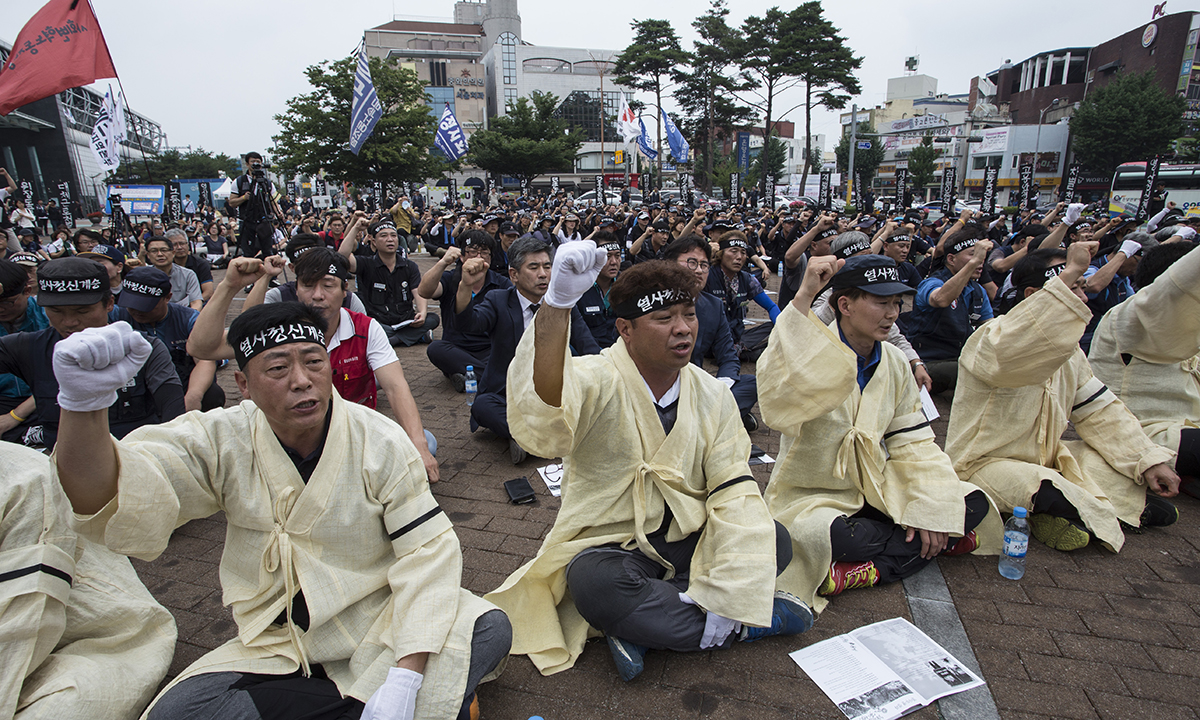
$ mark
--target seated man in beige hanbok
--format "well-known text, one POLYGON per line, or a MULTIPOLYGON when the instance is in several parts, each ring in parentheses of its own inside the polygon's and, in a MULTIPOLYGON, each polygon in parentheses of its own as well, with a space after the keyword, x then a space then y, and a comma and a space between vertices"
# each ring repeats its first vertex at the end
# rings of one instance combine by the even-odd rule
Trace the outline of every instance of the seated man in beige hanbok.
POLYGON ((51 473, 50 461, 42 454, 11 443, 0 443, 0 465, 4 476, 0 488, 0 638, 0 717, 20 720, 47 719, 126 720, 142 712, 168 670, 174 651, 177 630, 171 614, 153 599, 126 558, 77 536, 70 524, 70 505, 51 473))
POLYGON ((750 442, 735 402, 726 385, 690 362, 698 327, 693 300, 698 287, 691 270, 669 261, 645 261, 622 273, 608 292, 620 338, 598 355, 574 357, 568 352, 569 312, 606 263, 606 255, 589 240, 565 244, 558 249, 542 309, 522 339, 508 373, 508 418, 514 437, 534 455, 563 458, 562 507, 537 556, 513 573, 488 599, 507 612, 514 626, 513 653, 527 655, 544 675, 572 668, 589 635, 605 634, 620 676, 627 681, 641 673, 648 648, 693 652, 773 635, 796 634, 810 628, 813 614, 802 601, 774 590, 777 571, 788 563, 791 547, 785 531, 772 521, 748 465, 750 442))
POLYGON ((759 402, 766 423, 782 432, 779 458, 764 496, 774 517, 786 527, 794 542, 793 559, 777 585, 822 609, 828 601, 823 598, 849 589, 896 581, 918 572, 937 556, 998 551, 1001 527, 983 492, 959 480, 948 457, 937 447, 905 354, 885 341, 900 311, 902 296, 915 291, 901 282, 895 261, 883 255, 859 255, 843 261, 834 256, 811 258, 797 294, 781 315, 758 365, 760 377, 759 402), (836 320, 828 326, 813 316, 812 301, 829 284, 836 320))
POLYGON ((1144 253, 1134 278, 1138 293, 1105 314, 1094 334, 1088 358, 1097 378, 1103 381, 1133 412, 1152 441, 1178 453, 1174 468, 1181 477, 1183 492, 1200 497, 1200 253, 1191 241, 1165 243, 1144 253))
POLYGON ((371 409, 345 401, 333 390, 323 316, 310 306, 287 302, 253 307, 234 320, 227 335, 239 367, 234 376, 246 401, 235 407, 183 415, 171 423, 146 427, 117 442, 107 432, 108 397, 138 370, 148 353, 146 341, 122 322, 75 334, 56 345, 54 360, 62 418, 55 460, 58 477, 79 518, 81 531, 118 552, 150 560, 162 553, 174 528, 191 519, 224 512, 228 529, 220 570, 224 602, 231 606, 238 635, 186 668, 158 697, 148 715, 154 720, 209 718, 240 720, 355 718, 398 720, 466 717, 471 713, 476 685, 507 656, 511 629, 503 613, 460 587, 462 554, 451 524, 430 492, 421 457, 402 427, 371 409))
POLYGON ((961 478, 982 487, 1004 513, 1019 505, 1028 509, 1033 536, 1051 548, 1067 551, 1085 547, 1093 536, 1114 552, 1125 542, 1119 520, 1133 527, 1170 524, 1178 517, 1174 506, 1162 498, 1176 495, 1179 479, 1171 467, 1175 452, 1158 446, 1149 439, 1130 410, 1095 376, 1078 343, 1091 316, 1082 288, 1083 277, 1098 243, 1077 241, 1068 249, 1038 249, 1017 263, 1012 276, 1016 305, 1007 313, 985 324, 968 340, 959 359, 959 376, 945 446, 961 478), (1081 440, 1065 441, 1061 438, 1070 421, 1081 440))

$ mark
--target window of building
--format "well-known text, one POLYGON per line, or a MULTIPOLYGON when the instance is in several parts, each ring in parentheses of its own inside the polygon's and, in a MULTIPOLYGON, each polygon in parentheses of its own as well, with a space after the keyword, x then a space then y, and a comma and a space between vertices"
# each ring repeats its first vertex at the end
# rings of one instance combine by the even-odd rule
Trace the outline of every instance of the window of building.
POLYGON ((501 46, 502 50, 502 59, 503 81, 506 85, 516 85, 516 54, 515 49, 517 42, 517 38, 513 33, 505 32, 499 36, 498 42, 501 46))
POLYGON ((603 140, 607 142, 619 142, 619 136, 616 130, 615 119, 620 107, 621 92, 605 91, 602 98, 600 91, 580 91, 570 93, 555 112, 555 116, 566 120, 571 127, 582 129, 586 135, 585 140, 589 142, 601 142, 601 122, 603 121, 603 140))
POLYGON ((439 87, 431 86, 426 88, 426 93, 428 100, 430 114, 435 118, 440 118, 444 110, 445 105, 450 104, 453 108, 455 104, 455 89, 452 87, 439 87))
POLYGON ((973 159, 973 169, 980 170, 990 167, 1000 168, 1003 164, 1003 155, 992 155, 990 156, 975 156, 973 159))
POLYGON ((531 58, 523 61, 522 66, 524 72, 531 73, 544 73, 567 74, 571 73, 571 64, 563 60, 551 58, 531 58))
POLYGON ((514 88, 504 88, 505 98, 505 105, 506 109, 510 104, 515 104, 518 98, 517 94, 517 90, 514 88))
POLYGON ((430 65, 430 85, 436 87, 444 87, 448 86, 447 75, 447 65, 443 62, 432 62, 430 65))

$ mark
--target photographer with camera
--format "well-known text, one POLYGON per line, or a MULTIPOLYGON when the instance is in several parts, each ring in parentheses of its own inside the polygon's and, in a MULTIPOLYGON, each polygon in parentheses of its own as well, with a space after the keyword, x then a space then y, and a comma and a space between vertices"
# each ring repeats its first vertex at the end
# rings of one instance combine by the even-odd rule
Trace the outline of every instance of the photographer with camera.
POLYGON ((244 157, 248 170, 246 174, 239 176, 235 182, 235 193, 230 195, 228 203, 232 208, 237 208, 241 225, 238 241, 242 254, 248 257, 264 257, 274 254, 274 227, 271 216, 282 218, 282 214, 274 200, 270 181, 266 176, 266 167, 260 154, 252 151, 244 157))

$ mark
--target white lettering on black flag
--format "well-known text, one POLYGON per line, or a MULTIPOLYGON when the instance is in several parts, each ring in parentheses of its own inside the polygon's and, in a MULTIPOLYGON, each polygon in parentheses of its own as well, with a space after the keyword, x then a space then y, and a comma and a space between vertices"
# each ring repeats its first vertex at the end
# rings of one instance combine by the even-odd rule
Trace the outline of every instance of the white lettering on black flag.
POLYGON ((1032 164, 1020 165, 1019 172, 1020 208, 1036 208, 1037 196, 1034 190, 1034 167, 1032 164))
POLYGON ((1154 188, 1158 181, 1159 169, 1161 161, 1161 156, 1156 156, 1146 163, 1146 171, 1144 185, 1141 198, 1138 205, 1137 213, 1135 219, 1140 222, 1144 222, 1150 217, 1150 201, 1153 194, 1154 188))
POLYGON ((74 228, 75 224, 73 214, 71 207, 71 191, 69 181, 60 181, 57 185, 59 205, 62 213, 64 224, 68 227, 74 228))
POLYGON ((1073 202, 1082 167, 1080 163, 1074 163, 1069 166, 1067 180, 1064 186, 1063 194, 1060 200, 1068 203, 1073 202))
POLYGON ((382 114, 382 106, 372 81, 367 60, 365 44, 359 48, 353 92, 349 149, 357 156, 362 146, 372 133, 382 114))
POLYGON ((450 105, 447 103, 438 124, 438 128, 434 140, 435 146, 443 152, 447 158, 453 161, 458 159, 465 155, 468 149, 466 137, 450 105))
POLYGON ((981 211, 986 214, 995 214, 997 181, 998 181, 999 168, 994 166, 990 166, 985 169, 984 183, 981 200, 981 211))

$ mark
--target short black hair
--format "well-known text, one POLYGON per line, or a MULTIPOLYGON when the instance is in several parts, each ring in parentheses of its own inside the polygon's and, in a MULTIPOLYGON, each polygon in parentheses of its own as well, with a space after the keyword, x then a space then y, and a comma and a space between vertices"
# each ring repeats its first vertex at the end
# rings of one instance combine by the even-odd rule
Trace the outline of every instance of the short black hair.
POLYGON ((1067 260, 1067 249, 1060 248, 1041 248, 1029 253, 1014 266, 1011 275, 1011 288, 1001 300, 1001 308, 1004 313, 1010 310, 1024 299, 1024 291, 1028 288, 1040 289, 1047 282, 1046 271, 1052 264, 1067 260))
POLYGON ((609 299, 612 306, 617 307, 646 291, 667 290, 689 294, 694 298, 698 290, 695 283, 695 277, 691 271, 675 262, 664 260, 655 260, 636 264, 618 276, 609 291, 609 299))
POLYGON ((701 249, 704 253, 706 258, 711 259, 711 247, 706 239, 696 234, 691 234, 686 236, 674 239, 666 245, 662 252, 664 259, 670 261, 677 261, 679 257, 696 249, 701 249))
POLYGON ((86 237, 93 240, 99 244, 104 244, 104 239, 100 233, 86 228, 81 228, 76 231, 72 237, 72 242, 77 245, 80 238, 82 237, 86 237))
POLYGON ((0 260, 0 299, 6 299, 17 295, 24 291, 30 276, 24 267, 8 260, 0 260))
POLYGON ((596 230, 591 237, 596 244, 598 246, 606 243, 617 242, 617 238, 612 232, 605 230, 596 230))
POLYGON ((258 158, 256 159, 262 160, 263 158, 259 152, 252 151, 247 153, 244 157, 245 161, 248 162, 253 158, 258 158))
POLYGON ((509 248, 507 252, 509 259, 509 268, 517 269, 524 265, 527 256, 544 252, 553 258, 553 250, 551 245, 529 235, 516 239, 509 248))
POLYGON ((309 324, 317 327, 324 334, 329 326, 318 310, 297 301, 282 302, 262 304, 246 310, 233 320, 227 331, 227 341, 230 346, 236 348, 244 340, 270 328, 288 324, 299 323, 309 324))
MULTIPOLYGON (((331 266, 335 266, 344 273, 349 273, 349 262, 346 257, 326 247, 316 247, 303 253, 294 263, 294 270, 298 284, 302 283, 306 285, 317 283, 325 276, 330 274, 328 271, 331 266)), ((347 280, 340 278, 344 290, 347 285, 347 280)))
POLYGON ((144 247, 145 245, 146 250, 149 250, 149 245, 153 242, 162 242, 166 243, 169 247, 173 247, 172 242, 169 238, 161 235, 155 235, 145 240, 144 247))
POLYGON ((1196 248, 1196 244, 1186 241, 1172 243, 1161 244, 1144 252, 1134 275, 1134 285, 1139 289, 1147 287, 1173 264, 1196 248))
POLYGON ((492 235, 480 229, 472 229, 460 236, 463 240, 461 241, 463 245, 479 245, 487 247, 490 251, 495 249, 496 244, 495 239, 492 235), (469 243, 464 241, 470 239, 469 243))
POLYGON ((841 297, 847 297, 852 300, 858 299, 868 294, 862 287, 848 287, 846 288, 840 288, 833 290, 828 301, 834 311, 836 320, 840 321, 842 318, 842 313, 839 306, 838 301, 841 297))

